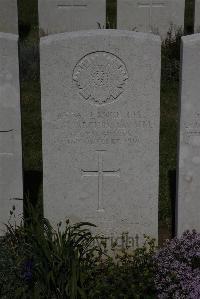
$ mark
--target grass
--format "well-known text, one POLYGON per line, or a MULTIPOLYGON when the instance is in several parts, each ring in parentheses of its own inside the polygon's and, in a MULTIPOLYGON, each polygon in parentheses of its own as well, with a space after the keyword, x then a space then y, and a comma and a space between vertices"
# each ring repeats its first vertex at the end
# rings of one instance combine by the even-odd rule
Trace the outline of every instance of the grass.
MULTIPOLYGON (((161 93, 161 117, 160 140, 160 177, 159 204, 160 234, 161 239, 170 236, 172 224, 172 213, 175 197, 175 174, 177 154, 176 150, 177 143, 178 95, 179 86, 178 81, 174 82, 173 77, 171 81, 162 80, 161 93)), ((31 198, 37 197, 37 192, 34 190, 40 190, 38 185, 35 189, 34 184, 39 184, 41 189, 42 164, 41 119, 40 94, 39 69, 39 61, 35 61, 32 56, 28 54, 27 58, 21 61, 28 69, 27 75, 23 76, 23 81, 21 88, 22 102, 21 100, 22 110, 23 138, 25 181, 25 189, 26 193, 30 193, 31 198), (28 63, 31 58, 33 63, 28 63), (28 177, 27 173, 32 174, 28 177), (38 173, 40 178, 38 180, 38 173), (33 190, 34 197, 31 190, 33 190)), ((38 44, 38 33, 37 0, 29 0, 27 6, 27 0, 19 0, 20 36, 20 42, 25 45, 29 50, 35 43, 38 44)), ((109 0, 107 3, 107 28, 116 28, 116 0, 109 0)), ((186 0, 186 33, 192 33, 193 11, 194 0, 186 0)))

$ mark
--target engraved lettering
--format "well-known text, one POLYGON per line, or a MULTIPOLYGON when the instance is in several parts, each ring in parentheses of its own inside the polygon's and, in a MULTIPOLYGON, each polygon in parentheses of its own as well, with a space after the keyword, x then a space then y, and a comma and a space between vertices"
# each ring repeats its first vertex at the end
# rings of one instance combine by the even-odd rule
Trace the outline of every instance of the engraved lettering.
POLYGON ((96 111, 88 111, 83 113, 79 112, 74 112, 68 113, 64 111, 58 114, 59 119, 64 121, 66 125, 67 129, 65 139, 67 144, 74 144, 95 145, 100 146, 101 144, 108 145, 113 145, 126 144, 130 146, 138 146, 141 142, 141 133, 147 131, 151 131, 155 125, 153 120, 148 117, 145 113, 139 110, 134 110, 126 112, 109 110, 105 110, 102 106, 96 111))

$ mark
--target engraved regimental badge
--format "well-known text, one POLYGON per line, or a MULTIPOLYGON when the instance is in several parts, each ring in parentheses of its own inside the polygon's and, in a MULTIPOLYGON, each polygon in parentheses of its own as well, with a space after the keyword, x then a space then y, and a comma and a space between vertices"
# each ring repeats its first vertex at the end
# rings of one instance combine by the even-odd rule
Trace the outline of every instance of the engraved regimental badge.
POLYGON ((87 55, 80 60, 77 64, 74 69, 73 75, 73 79, 76 83, 79 90, 79 94, 88 102, 92 104, 100 105, 104 104, 108 104, 116 101, 120 95, 124 92, 126 82, 128 78, 128 73, 125 65, 121 59, 110 53, 104 52, 95 52, 87 55))

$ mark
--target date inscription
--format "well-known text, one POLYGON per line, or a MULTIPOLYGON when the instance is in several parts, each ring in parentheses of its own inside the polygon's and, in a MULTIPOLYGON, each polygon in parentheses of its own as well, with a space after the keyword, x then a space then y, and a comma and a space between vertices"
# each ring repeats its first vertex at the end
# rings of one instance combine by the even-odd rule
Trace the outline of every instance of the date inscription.
POLYGON ((140 111, 129 111, 123 114, 119 111, 108 111, 100 110, 95 112, 91 111, 86 114, 79 112, 73 112, 69 113, 63 112, 59 114, 56 118, 60 120, 60 124, 64 124, 66 137, 65 138, 67 144, 75 145, 75 144, 98 145, 117 145, 122 144, 135 145, 140 144, 141 140, 143 136, 148 134, 153 129, 154 125, 153 119, 149 118, 140 111))

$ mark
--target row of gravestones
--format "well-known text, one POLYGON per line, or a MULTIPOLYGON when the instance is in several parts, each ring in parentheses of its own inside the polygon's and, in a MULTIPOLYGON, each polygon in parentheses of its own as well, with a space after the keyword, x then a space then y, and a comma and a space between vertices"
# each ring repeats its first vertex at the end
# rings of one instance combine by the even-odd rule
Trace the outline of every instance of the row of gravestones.
MULTIPOLYGON (((185 0, 117 0, 117 29, 133 30, 143 32, 149 32, 160 33, 161 37, 165 37, 171 25, 173 25, 175 30, 179 28, 184 28, 184 22, 185 0)), ((38 0, 39 19, 41 34, 59 33, 62 32, 93 29, 97 29, 99 26, 103 28, 106 24, 106 0, 38 0)), ((0 32, 17 33, 17 25, 16 0, 1 0, 0 3, 0 32)), ((195 32, 199 32, 200 28, 200 0, 195 0, 195 32)))
MULTIPOLYGON (((109 237, 127 231, 132 235, 138 235, 142 243, 144 233, 157 238, 158 228, 159 144, 160 92, 160 57, 161 47, 160 38, 154 35, 128 31, 106 30, 94 30, 57 34, 42 38, 40 46, 42 107, 44 194, 44 212, 54 225, 65 217, 75 221, 89 221, 98 225, 100 231, 109 237)), ((200 35, 183 37, 180 136, 178 185, 177 230, 178 235, 184 230, 195 228, 200 231, 200 202, 198 198, 200 186, 200 100, 199 96, 200 58, 200 35)), ((10 209, 15 205, 15 215, 21 215, 23 210, 22 165, 19 77, 18 66, 18 35, 1 32, 0 37, 0 222, 7 223, 10 209)), ((11 23, 18 18, 10 18, 11 23)), ((15 4, 12 9, 18 10, 15 4)))
MULTIPOLYGON (((117 29, 130 30, 142 32, 148 32, 159 33, 162 38, 165 39, 171 27, 173 33, 180 29, 184 30, 185 0, 117 0, 117 29)), ((48 35, 48 34, 73 31, 93 29, 97 29, 98 27, 105 28, 106 24, 106 0, 38 0, 39 21, 41 34, 48 35)), ((195 23, 194 21, 195 32, 199 32, 200 28, 200 0, 195 0, 195 23)))
MULTIPOLYGON (((165 37, 172 23, 174 30, 180 28, 184 29, 184 22, 185 0, 117 0, 117 29, 133 30, 145 32, 149 32, 160 33, 161 37, 165 37)), ((106 23, 106 0, 38 0, 39 19, 41 34, 59 33, 62 32, 93 29, 97 29, 99 27, 105 27, 106 23)), ((17 33, 17 22, 15 9, 16 7, 16 0, 1 0, 0 5, 1 5, 0 16, 1 20, 0 25, 0 32, 4 32, 17 33)), ((195 32, 200 31, 200 0, 195 0, 195 32)))

